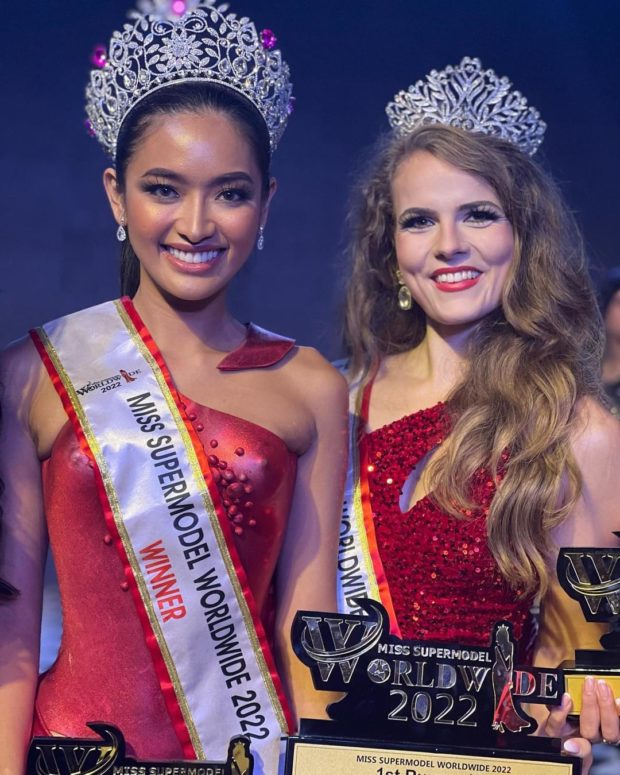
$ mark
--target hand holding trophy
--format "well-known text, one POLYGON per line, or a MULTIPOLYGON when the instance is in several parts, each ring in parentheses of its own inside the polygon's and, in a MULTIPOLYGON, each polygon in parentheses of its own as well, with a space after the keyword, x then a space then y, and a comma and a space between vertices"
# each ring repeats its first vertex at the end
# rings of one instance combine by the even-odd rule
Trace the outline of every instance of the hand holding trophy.
POLYGON ((611 629, 599 639, 603 650, 584 649, 576 650, 574 660, 561 665, 565 676, 566 688, 573 700, 572 714, 579 717, 581 733, 588 737, 595 737, 600 726, 603 742, 616 744, 620 741, 618 736, 617 705, 613 699, 620 696, 620 548, 573 547, 561 549, 558 557, 557 574, 560 584, 569 597, 579 602, 584 617, 587 621, 607 624, 611 629), (605 718, 604 708, 608 704, 614 713, 608 711, 609 720, 605 718))

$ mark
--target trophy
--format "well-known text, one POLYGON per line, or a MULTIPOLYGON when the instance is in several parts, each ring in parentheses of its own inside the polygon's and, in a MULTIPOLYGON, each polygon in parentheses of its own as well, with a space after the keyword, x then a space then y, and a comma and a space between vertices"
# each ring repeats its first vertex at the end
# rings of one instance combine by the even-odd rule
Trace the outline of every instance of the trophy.
POLYGON ((356 600, 363 614, 340 614, 305 611, 298 612, 292 626, 292 643, 298 657, 310 669, 315 689, 346 693, 345 697, 327 707, 331 721, 302 720, 299 734, 288 739, 285 775, 323 775, 328 772, 351 775, 440 775, 444 773, 490 773, 508 775, 580 775, 581 761, 562 752, 559 739, 528 736, 537 726, 522 706, 525 702, 560 706, 565 683, 561 670, 516 666, 512 626, 504 621, 495 624, 490 645, 483 647, 433 641, 403 640, 389 633, 387 612, 378 602, 364 598, 356 600))
MULTIPOLYGON (((609 683, 616 697, 620 696, 620 548, 564 548, 560 550, 557 565, 557 573, 560 584, 568 595, 579 602, 585 619, 591 622, 607 623, 611 630, 599 639, 603 650, 575 650, 575 660, 561 664, 565 677, 566 687, 573 700, 573 714, 578 715, 581 709, 582 684, 585 677, 591 676, 595 679, 602 679, 609 683)), ((620 537, 620 533, 613 534, 620 537)))
POLYGON ((253 775, 253 758, 248 737, 240 735, 230 739, 227 760, 223 762, 177 761, 139 761, 125 755, 125 743, 121 730, 110 724, 91 722, 86 725, 99 735, 99 740, 92 738, 39 737, 34 738, 29 749, 27 775, 253 775))

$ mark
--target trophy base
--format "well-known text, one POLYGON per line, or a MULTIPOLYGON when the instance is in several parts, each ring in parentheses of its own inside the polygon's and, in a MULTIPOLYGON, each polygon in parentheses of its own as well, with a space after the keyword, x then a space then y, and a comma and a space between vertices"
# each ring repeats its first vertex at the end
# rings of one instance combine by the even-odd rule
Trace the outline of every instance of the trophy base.
POLYGON ((565 689, 571 696, 573 703, 571 716, 577 716, 581 713, 582 705, 582 691, 583 683, 587 677, 592 677, 596 680, 604 680, 610 685, 615 697, 620 697, 620 654, 597 650, 576 650, 575 655, 575 660, 563 662, 560 666, 564 674, 565 682, 565 689))
POLYGON ((513 748, 505 736, 501 740, 505 747, 490 748, 476 745, 390 742, 338 736, 338 725, 333 722, 309 722, 302 720, 300 734, 287 740, 285 775, 324 775, 328 773, 342 773, 348 775, 439 775, 443 773, 488 773, 499 775, 581 775, 581 760, 561 753, 549 739, 533 738, 525 739, 524 748, 513 748), (336 727, 332 735, 327 731, 336 727))

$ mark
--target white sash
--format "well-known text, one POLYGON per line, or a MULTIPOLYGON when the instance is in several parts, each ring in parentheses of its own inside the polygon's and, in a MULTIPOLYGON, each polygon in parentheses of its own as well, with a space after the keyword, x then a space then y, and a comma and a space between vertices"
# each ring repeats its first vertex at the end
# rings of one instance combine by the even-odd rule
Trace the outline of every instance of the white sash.
POLYGON ((349 395, 349 459, 342 512, 338 558, 337 583, 339 610, 343 612, 363 613, 353 600, 359 597, 366 597, 382 602, 390 617, 390 632, 400 635, 387 582, 376 542, 368 481, 368 462, 361 458, 360 439, 366 425, 367 417, 366 397, 367 383, 355 378, 350 384, 349 395))
POLYGON ((226 519, 199 440, 181 410, 165 364, 129 300, 110 302, 58 319, 31 334, 87 455, 93 460, 106 521, 122 559, 171 718, 188 758, 225 760, 231 736, 241 733, 250 736, 257 773, 277 773, 281 734, 287 734, 290 720, 274 663, 242 566, 239 562, 226 519))

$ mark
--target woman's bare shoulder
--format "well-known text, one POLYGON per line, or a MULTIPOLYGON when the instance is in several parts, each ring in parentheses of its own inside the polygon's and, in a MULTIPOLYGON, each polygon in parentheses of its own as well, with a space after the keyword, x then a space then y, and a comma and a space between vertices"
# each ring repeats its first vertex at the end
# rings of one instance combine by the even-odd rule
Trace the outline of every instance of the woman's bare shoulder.
POLYGON ((615 456, 615 465, 617 466, 620 459, 620 422, 610 411, 597 400, 591 397, 585 397, 577 404, 577 424, 571 440, 571 445, 580 467, 603 462, 615 456))
POLYGON ((593 398, 583 398, 577 407, 578 421, 570 444, 581 476, 580 494, 570 517, 558 528, 560 545, 612 545, 616 543, 613 533, 620 529, 620 515, 617 508, 618 496, 618 468, 620 460, 620 423, 603 405, 593 398))
POLYGON ((347 391, 346 381, 342 373, 325 359, 314 347, 297 347, 293 356, 287 365, 290 377, 307 391, 311 391, 319 397, 323 397, 330 394, 345 395, 347 391))
POLYGON ((29 405, 41 384, 44 370, 41 360, 30 337, 26 336, 13 342, 0 352, 0 382, 2 386, 2 402, 4 407, 22 408, 29 405))
POLYGON ((47 457, 60 429, 67 419, 61 403, 38 353, 30 337, 25 337, 10 344, 0 355, 0 384, 4 433, 23 433, 29 435, 34 443, 41 460, 47 457))

